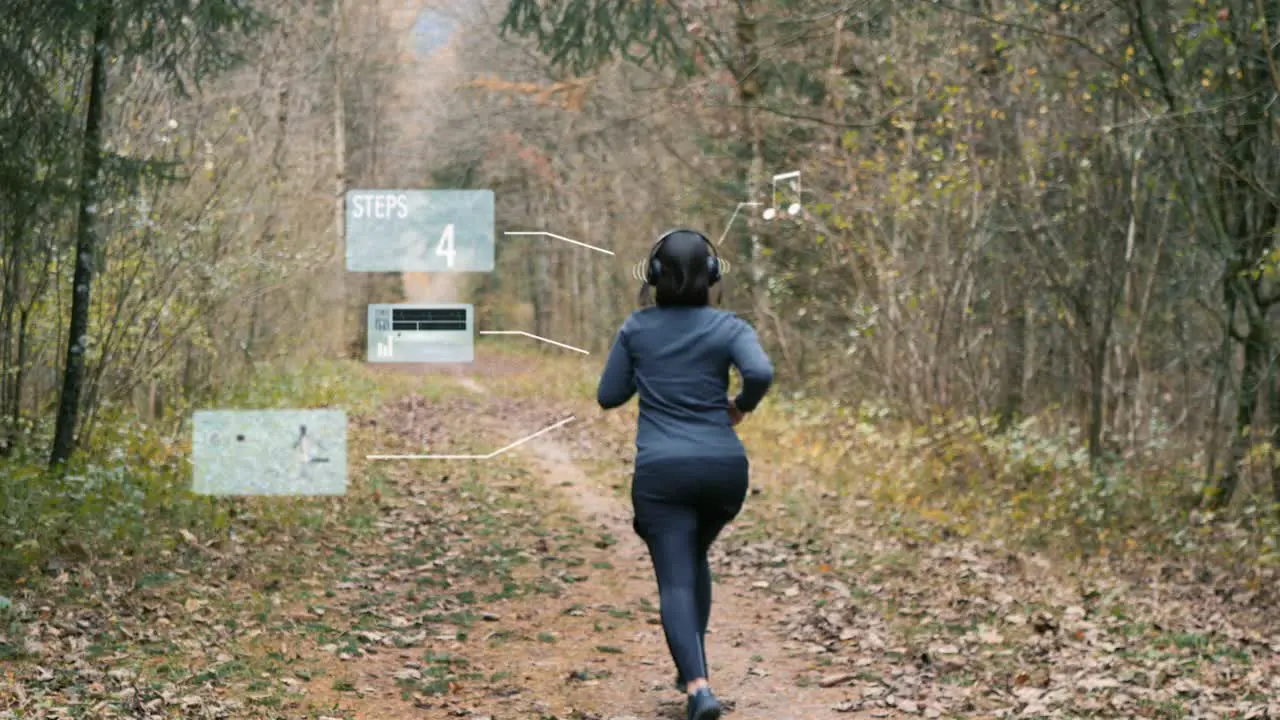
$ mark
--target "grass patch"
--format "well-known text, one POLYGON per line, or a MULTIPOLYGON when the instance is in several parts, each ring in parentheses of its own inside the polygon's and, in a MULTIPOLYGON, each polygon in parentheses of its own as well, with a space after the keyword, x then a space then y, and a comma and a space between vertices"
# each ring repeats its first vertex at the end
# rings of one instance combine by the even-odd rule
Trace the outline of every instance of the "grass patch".
POLYGON ((866 506, 851 507, 855 501, 871 500, 874 509, 898 535, 922 543, 957 537, 996 542, 1069 560, 1099 557, 1198 557, 1245 575, 1280 562, 1280 526, 1268 507, 1242 502, 1212 524, 1196 513, 1201 469, 1168 454, 1146 456, 1138 463, 1109 459, 1097 473, 1090 469, 1080 437, 1052 432, 1041 418, 1032 418, 1000 437, 986 432, 994 423, 968 418, 937 418, 926 427, 895 419, 890 411, 873 405, 851 407, 779 398, 767 404, 740 430, 754 463, 782 468, 806 486, 771 497, 771 519, 751 531, 748 540, 764 539, 781 527, 817 517, 868 512, 866 506))
MULTIPOLYGON (((224 536, 234 522, 256 522, 265 527, 322 525, 330 507, 322 501, 293 498, 219 499, 190 493, 191 480, 189 422, 192 406, 175 408, 170 415, 176 420, 164 426, 147 426, 123 410, 100 412, 97 431, 61 474, 48 471, 46 452, 52 427, 35 426, 11 455, 0 460, 0 532, 0 590, 35 583, 53 566, 86 561, 147 559, 180 549, 183 530, 197 537, 224 536)), ((317 362, 304 366, 260 368, 251 380, 198 403, 200 407, 248 409, 334 407, 353 412, 368 411, 392 392, 403 390, 406 380, 384 381, 357 363, 317 362)), ((345 521, 357 528, 371 529, 371 520, 357 508, 345 521)))

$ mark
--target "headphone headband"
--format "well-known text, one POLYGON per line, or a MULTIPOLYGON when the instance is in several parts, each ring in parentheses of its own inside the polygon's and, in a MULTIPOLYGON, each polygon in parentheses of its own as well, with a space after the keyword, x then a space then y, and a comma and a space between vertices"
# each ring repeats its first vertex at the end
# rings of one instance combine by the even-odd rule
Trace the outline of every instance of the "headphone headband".
POLYGON ((657 256, 668 238, 674 234, 684 232, 698 236, 706 243, 710 250, 707 260, 707 267, 709 279, 709 285, 715 285, 721 277, 721 264, 717 249, 714 243, 698 231, 686 228, 674 228, 663 233, 654 244, 649 254, 646 280, 648 284, 656 286, 658 279, 662 272, 662 266, 657 256))

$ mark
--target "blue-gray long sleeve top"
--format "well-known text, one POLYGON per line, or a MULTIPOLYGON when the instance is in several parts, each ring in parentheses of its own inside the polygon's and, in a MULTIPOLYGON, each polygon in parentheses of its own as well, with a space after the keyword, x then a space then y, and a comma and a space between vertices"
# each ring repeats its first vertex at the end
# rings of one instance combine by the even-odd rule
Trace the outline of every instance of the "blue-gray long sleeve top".
POLYGON ((598 387, 598 402, 604 410, 620 406, 639 394, 636 464, 641 465, 651 460, 745 455, 745 449, 730 422, 728 392, 730 366, 738 368, 744 386, 733 402, 744 412, 754 411, 773 382, 773 368, 752 327, 732 313, 709 307, 656 307, 635 311, 623 324, 614 341, 598 387))

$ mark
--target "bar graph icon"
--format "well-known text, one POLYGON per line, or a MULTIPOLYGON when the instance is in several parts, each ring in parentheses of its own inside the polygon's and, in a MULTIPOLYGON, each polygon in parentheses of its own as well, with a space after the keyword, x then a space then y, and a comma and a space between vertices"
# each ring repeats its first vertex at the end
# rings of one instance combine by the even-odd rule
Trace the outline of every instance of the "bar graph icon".
POLYGON ((383 359, 389 359, 394 357, 394 334, 387 334, 384 342, 378 342, 376 348, 377 357, 383 359))
POLYGON ((370 304, 368 317, 367 358, 369 362, 380 363, 449 363, 470 362, 474 361, 474 311, 471 305, 370 304))

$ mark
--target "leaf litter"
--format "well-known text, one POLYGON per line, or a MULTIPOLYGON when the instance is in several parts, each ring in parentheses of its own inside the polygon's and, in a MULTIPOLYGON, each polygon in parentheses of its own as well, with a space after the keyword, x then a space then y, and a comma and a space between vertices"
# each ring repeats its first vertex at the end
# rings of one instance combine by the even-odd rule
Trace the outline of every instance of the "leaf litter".
MULTIPOLYGON (((271 527, 270 504, 249 504, 224 536, 204 538, 184 533, 140 567, 68 566, 42 590, 16 589, 0 626, 0 650, 7 661, 0 683, 0 718, 273 718, 521 717, 613 719, 683 716, 662 637, 648 559, 630 531, 625 495, 633 416, 592 413, 578 404, 524 403, 515 393, 475 393, 434 399, 408 396, 353 424, 353 459, 372 451, 487 452, 576 410, 581 422, 489 462, 376 465, 353 461, 353 496, 346 501, 300 501, 309 522, 271 527)), ((1059 568, 1036 555, 947 537, 924 520, 882 507, 781 462, 753 462, 753 491, 742 519, 726 532, 712 562, 719 579, 709 649, 713 681, 738 717, 1280 717, 1280 640, 1273 614, 1182 583, 1176 571, 1145 585, 1095 568, 1059 568)))

